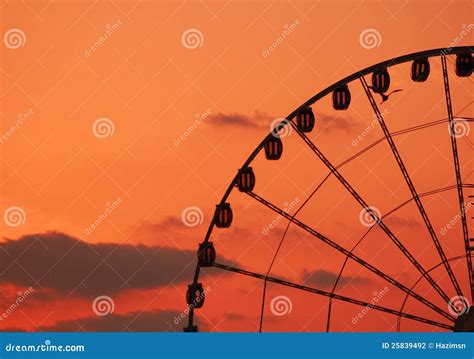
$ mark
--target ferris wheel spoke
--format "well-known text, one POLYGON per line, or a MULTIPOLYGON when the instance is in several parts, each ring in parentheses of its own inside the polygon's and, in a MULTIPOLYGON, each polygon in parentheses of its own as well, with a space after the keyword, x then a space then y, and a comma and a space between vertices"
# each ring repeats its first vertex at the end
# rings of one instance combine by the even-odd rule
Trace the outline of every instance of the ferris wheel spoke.
MULTIPOLYGON (((331 173, 328 173, 319 183, 313 191, 301 205, 295 213, 295 216, 300 212, 317 192, 331 176, 331 173)), ((278 255, 282 245, 290 226, 292 222, 290 221, 287 225, 283 234, 283 235, 271 261, 267 271, 267 276, 269 275, 273 267, 275 261, 278 255)), ((266 290, 267 286, 266 287, 267 282, 265 279, 264 284, 262 296, 261 311, 259 330, 259 332, 262 332, 263 322, 263 317, 265 305, 266 290)))
MULTIPOLYGON (((456 188, 456 185, 453 185, 422 193, 421 192, 420 197, 428 196, 436 193, 440 193, 446 191, 456 188)), ((412 201, 414 200, 411 198, 389 211, 384 213, 381 219, 385 219, 388 216, 394 213, 401 208, 412 201)), ((346 257, 333 287, 331 293, 334 293, 340 278, 347 264, 349 257, 346 257)), ((350 249, 352 253, 370 232, 374 227, 370 227, 354 246, 350 249)), ((328 316, 327 331, 329 331, 330 319, 331 311, 332 307, 331 304, 332 302, 330 298, 330 302, 328 310, 328 316)), ((424 277, 421 275, 418 280, 410 289, 412 292, 415 287, 424 277)), ((436 266, 427 271, 430 272, 437 267, 442 266, 442 263, 440 263, 436 266)), ((406 293, 404 304, 410 296, 406 293)), ((400 310, 401 312, 404 308, 403 304, 400 310)), ((401 322, 398 319, 398 328, 401 322)))
MULTIPOLYGON (((470 257, 471 248, 469 241, 469 236, 466 217, 466 209, 464 201, 463 186, 461 178, 460 164, 459 160, 457 144, 457 139, 455 135, 455 125, 453 117, 451 98, 448 74, 446 63, 446 57, 442 54, 441 61, 443 74, 445 94, 447 107, 451 141, 454 163, 458 196, 461 219, 462 224, 463 236, 466 254, 467 266, 469 278, 470 290, 471 298, 474 299, 473 275, 471 255, 470 257)), ((473 245, 473 251, 474 249, 474 243, 473 245)))
MULTIPOLYGON (((343 264, 339 272, 335 282, 331 291, 332 294, 335 293, 338 284, 342 276, 348 262, 349 258, 350 257, 346 256, 343 264)), ((354 251, 358 246, 366 237, 371 231, 374 227, 372 225, 359 240, 350 250, 351 253, 355 252, 354 251)), ((330 304, 328 310, 328 314, 327 331, 329 332, 330 319, 332 307, 332 299, 331 297, 330 304)))
POLYGON ((449 330, 453 330, 453 326, 442 323, 407 313, 384 307, 379 305, 336 294, 311 287, 273 277, 222 264, 214 263, 213 267, 247 276, 264 280, 285 286, 290 287, 312 293, 331 298, 341 301, 388 313, 428 324, 449 330))
POLYGON ((432 303, 423 297, 412 291, 402 284, 387 274, 383 272, 364 260, 336 243, 309 226, 297 219, 293 216, 252 192, 247 192, 248 195, 264 205, 287 219, 333 248, 342 253, 369 270, 397 287, 403 291, 450 320, 454 321, 453 317, 445 311, 432 303))
MULTIPOLYGON (((416 203, 417 207, 429 232, 441 259, 453 285, 458 295, 462 297, 462 291, 448 261, 426 212, 417 192, 406 168, 396 146, 377 105, 363 75, 360 79, 362 85, 380 125, 404 178, 416 203)), ((421 272, 426 274, 425 277, 429 280, 431 284, 443 297, 449 303, 450 299, 441 289, 438 285, 424 270, 421 266, 418 268, 421 272)))
POLYGON ((448 304, 450 299, 432 277, 427 273, 416 259, 385 224, 382 219, 377 216, 370 208, 368 205, 357 192, 334 166, 305 134, 299 130, 297 126, 292 121, 292 125, 295 130, 311 149, 330 170, 356 200, 370 215, 373 219, 392 241, 417 269, 422 274, 423 274, 432 286, 448 304))

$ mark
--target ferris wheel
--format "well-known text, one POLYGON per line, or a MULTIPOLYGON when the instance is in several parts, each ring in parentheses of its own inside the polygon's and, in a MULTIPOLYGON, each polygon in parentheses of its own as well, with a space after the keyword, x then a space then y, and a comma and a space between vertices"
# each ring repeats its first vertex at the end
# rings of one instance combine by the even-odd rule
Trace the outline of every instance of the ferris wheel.
MULTIPOLYGON (((258 293, 260 306, 251 310, 259 319, 255 330, 263 331, 265 323, 265 314, 269 304, 268 286, 285 287, 322 300, 318 306, 320 331, 342 330, 336 324, 344 314, 337 307, 341 303, 390 316, 396 323, 395 331, 410 330, 412 323, 422 323, 424 330, 474 331, 474 309, 471 304, 474 298, 474 281, 472 263, 474 252, 474 233, 468 233, 473 220, 469 213, 474 186, 462 166, 472 158, 472 141, 466 135, 474 118, 464 115, 472 103, 472 84, 470 77, 473 71, 472 47, 464 46, 429 50, 393 58, 357 72, 331 85, 312 97, 280 121, 257 146, 237 172, 217 206, 206 234, 197 251, 197 263, 193 280, 188 287, 186 298, 189 309, 187 332, 197 332, 196 318, 205 305, 226 304, 208 301, 201 271, 228 272, 255 280, 260 283, 258 293), (230 200, 231 196, 245 196, 286 224, 279 233, 274 247, 269 246, 265 270, 259 271, 246 268, 245 263, 222 262, 215 246, 221 238, 215 233, 230 230, 237 217, 249 215, 249 211, 238 211, 230 200), (306 197, 286 209, 255 189, 264 166, 278 167, 279 162, 288 154, 284 150, 291 130, 294 138, 320 163, 320 179, 306 197), (356 97, 368 108, 381 134, 380 138, 367 145, 354 148, 352 154, 343 160, 333 161, 319 143, 319 139, 325 136, 325 130, 317 128, 319 103, 326 101, 335 113, 350 113, 356 97), (341 258, 329 289, 273 272, 276 258, 285 254, 284 240, 292 228, 341 258), (408 198, 389 210, 380 211, 371 204, 360 188, 362 181, 355 183, 345 168, 367 153, 379 151, 380 145, 386 145, 388 154, 383 163, 390 161, 400 177, 400 188, 407 190, 408 198), (443 127, 449 155, 443 161, 449 161, 449 174, 454 180, 445 186, 422 191, 406 155, 400 148, 397 138, 415 133, 425 139, 430 139, 423 132, 439 126, 443 127), (314 200, 315 196, 331 180, 333 184, 330 195, 340 193, 351 198, 357 207, 358 219, 365 227, 358 238, 349 242, 337 237, 338 229, 308 222, 314 215, 300 216, 314 200), (387 113, 381 109, 407 90, 399 88, 401 81, 410 82, 419 91, 423 91, 423 86, 438 86, 443 98, 442 105, 443 117, 434 121, 420 123, 411 119, 406 120, 411 125, 395 130, 387 119, 387 113), (396 290, 398 307, 385 305, 379 300, 361 299, 352 294, 355 290, 341 290, 348 267, 362 269, 378 280, 396 290), (457 243, 458 252, 449 249, 427 207, 427 198, 449 192, 455 197, 455 224, 459 230, 450 236, 449 243, 457 243), (403 231, 394 230, 393 217, 409 206, 419 217, 418 231, 426 232, 426 244, 420 247, 413 247, 412 242, 418 241, 418 237, 404 238, 403 231), (373 244, 358 251, 375 232, 392 246, 384 260, 374 260, 370 252, 379 250, 373 244), (393 270, 384 270, 384 264, 399 255, 415 273, 408 282, 393 270), (459 117, 453 109, 454 95, 452 89, 452 81, 458 81, 465 94, 466 103, 456 102, 463 115, 459 117), (420 248, 432 248, 431 262, 426 262, 420 248), (436 70, 439 74, 439 82, 430 79, 436 70), (462 145, 469 149, 465 157, 460 154, 462 145)), ((411 148, 411 157, 421 157, 426 152, 420 148, 411 148)), ((303 163, 306 173, 311 172, 310 163, 303 163)), ((415 99, 411 106, 424 106, 415 99)), ((338 142, 334 141, 331 147, 338 147, 338 142)), ((268 181, 268 176, 262 176, 262 181, 268 181)))

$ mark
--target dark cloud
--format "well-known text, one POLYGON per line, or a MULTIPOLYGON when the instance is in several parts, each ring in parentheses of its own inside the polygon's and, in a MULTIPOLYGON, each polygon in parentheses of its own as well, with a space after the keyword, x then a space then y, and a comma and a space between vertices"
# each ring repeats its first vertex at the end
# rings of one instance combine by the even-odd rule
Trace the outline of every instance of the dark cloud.
MULTIPOLYGON (((305 285, 313 285, 317 288, 332 289, 338 277, 338 273, 335 273, 321 269, 310 272, 311 271, 303 271, 303 278, 305 285)), ((362 285, 370 283, 372 281, 368 278, 364 277, 354 277, 346 276, 342 275, 339 280, 338 286, 343 286, 349 283, 355 285, 362 285)))
POLYGON ((238 113, 230 113, 228 114, 218 113, 209 117, 208 122, 216 126, 235 126, 249 128, 263 128, 261 127, 269 128, 270 124, 277 117, 273 117, 256 110, 252 116, 247 115, 238 113))
MULTIPOLYGON (((192 250, 181 250, 176 248, 123 244, 91 244, 59 232, 49 232, 45 233, 24 236, 16 240, 7 240, 0 243, 0 275, 0 282, 13 284, 24 287, 31 286, 36 289, 44 288, 59 291, 66 294, 76 294, 82 296, 94 296, 113 293, 129 288, 144 289, 191 281, 194 272, 196 260, 196 252, 192 250)), ((224 258, 221 262, 227 262, 224 258)))

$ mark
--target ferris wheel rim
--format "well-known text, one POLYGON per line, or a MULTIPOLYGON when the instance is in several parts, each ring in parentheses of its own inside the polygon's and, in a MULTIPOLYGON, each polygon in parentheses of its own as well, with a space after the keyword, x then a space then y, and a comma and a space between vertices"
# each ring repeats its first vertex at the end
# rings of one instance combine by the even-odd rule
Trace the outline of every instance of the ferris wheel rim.
MULTIPOLYGON (((290 124, 290 122, 296 115, 301 108, 307 107, 311 106, 319 100, 330 93, 337 88, 345 84, 355 81, 361 77, 381 69, 390 67, 411 61, 422 58, 437 57, 444 55, 454 55, 467 52, 474 53, 474 45, 470 46, 466 46, 447 48, 440 48, 422 51, 400 56, 387 60, 381 62, 354 73, 332 84, 316 94, 299 106, 280 122, 274 129, 269 132, 246 160, 240 168, 244 168, 249 166, 263 147, 268 138, 272 137, 278 131, 290 124)), ((227 199, 234 188, 237 176, 236 174, 231 182, 223 196, 219 204, 223 204, 227 199)), ((210 226, 204 240, 208 241, 214 225, 214 220, 211 220, 210 226)))
MULTIPOLYGON (((474 45, 469 46, 461 46, 431 49, 404 55, 392 58, 367 67, 348 76, 336 82, 317 93, 295 109, 269 132, 258 145, 239 169, 227 188, 218 205, 223 205, 235 188, 238 176, 241 170, 247 168, 264 147, 266 142, 287 125, 291 125, 292 121, 301 109, 309 107, 341 86, 346 85, 376 71, 405 63, 419 59, 435 57, 441 57, 449 55, 456 55, 464 53, 474 53, 474 45)), ((215 226, 215 216, 213 215, 203 242, 208 243, 215 226)), ((192 283, 196 284, 199 279, 201 265, 197 262, 192 283)), ((194 320, 194 307, 189 310, 188 324, 192 327, 194 320)))

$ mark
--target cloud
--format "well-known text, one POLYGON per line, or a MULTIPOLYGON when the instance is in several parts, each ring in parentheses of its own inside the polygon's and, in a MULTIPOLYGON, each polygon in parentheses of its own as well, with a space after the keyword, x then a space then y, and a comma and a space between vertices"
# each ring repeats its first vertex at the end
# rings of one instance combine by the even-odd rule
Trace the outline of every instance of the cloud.
POLYGON ((421 226, 421 223, 416 220, 412 218, 406 218, 393 215, 390 215, 383 219, 383 220, 385 224, 394 226, 412 228, 417 228, 421 226))
POLYGON ((357 128, 359 127, 360 123, 355 120, 354 118, 329 115, 320 113, 315 115, 315 120, 317 125, 318 122, 322 123, 322 129, 326 132, 339 131, 344 132, 348 134, 354 133, 357 128))
MULTIPOLYGON (((36 289, 43 287, 64 293, 90 297, 105 294, 112 294, 128 288, 145 289, 191 281, 194 272, 196 260, 196 250, 182 250, 174 248, 139 245, 102 243, 96 244, 87 243, 63 233, 55 232, 48 232, 40 234, 27 235, 15 240, 7 240, 0 243, 0 270, 0 283, 8 283, 26 287, 31 286, 36 289)), ((224 263, 226 259, 219 259, 224 263)))
MULTIPOLYGON (((143 232, 150 232, 154 234, 167 233, 171 234, 175 233, 179 231, 184 231, 188 232, 198 230, 202 230, 200 226, 190 227, 186 226, 181 219, 173 216, 167 216, 162 221, 158 222, 153 222, 145 221, 137 228, 143 232)), ((204 220, 202 224, 204 226, 204 220)))
MULTIPOLYGON (((317 287, 317 288, 332 289, 338 277, 338 273, 336 273, 320 269, 313 271, 303 271, 303 277, 304 283, 308 285, 313 285, 317 287)), ((344 276, 342 275, 339 280, 338 286, 343 286, 349 283, 355 285, 362 285, 370 283, 372 281, 368 278, 364 277, 356 277, 344 276)))
MULTIPOLYGON (((232 312, 226 315, 225 314, 225 319, 231 321, 248 321, 250 318, 242 314, 232 312)), ((223 318, 216 318, 215 321, 216 323, 223 318)))
MULTIPOLYGON (((209 117, 210 123, 216 126, 235 126, 244 128, 267 129, 270 131, 270 124, 277 118, 258 111, 255 111, 251 116, 239 113, 230 113, 228 114, 218 113, 209 117)), ((347 133, 354 133, 360 124, 354 118, 337 116, 320 113, 315 113, 315 118, 316 126, 320 126, 318 128, 327 132, 339 131, 347 133)))
POLYGON ((211 115, 208 120, 210 123, 216 126, 234 126, 248 128, 269 128, 272 121, 276 118, 263 113, 259 111, 254 111, 254 114, 251 116, 239 113, 234 113, 224 114, 220 112, 214 115, 211 115))

